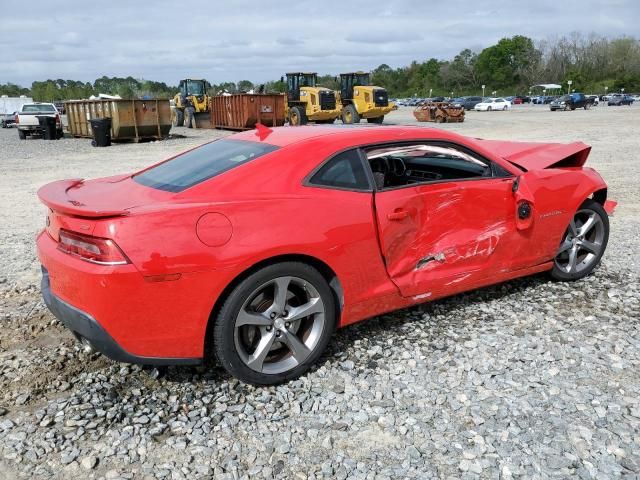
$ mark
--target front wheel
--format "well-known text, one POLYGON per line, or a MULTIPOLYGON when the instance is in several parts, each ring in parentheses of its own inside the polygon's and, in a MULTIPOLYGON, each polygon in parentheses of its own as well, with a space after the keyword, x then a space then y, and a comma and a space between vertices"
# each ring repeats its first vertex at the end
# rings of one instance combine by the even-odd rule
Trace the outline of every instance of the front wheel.
POLYGON ((289 124, 293 126, 305 125, 308 121, 304 107, 299 106, 295 106, 290 109, 289 116, 289 124))
POLYGON ((18 135, 20 140, 26 140, 26 132, 22 130, 18 130, 18 135))
POLYGON ((336 315, 334 297, 327 282, 319 272, 309 265, 298 262, 284 262, 268 266, 250 275, 237 285, 225 301, 216 318, 213 330, 214 349, 217 360, 230 374, 244 382, 256 385, 272 385, 296 378, 305 373, 318 359, 326 347, 336 324, 336 315))
POLYGON ((349 104, 343 108, 342 113, 342 123, 347 124, 360 123, 360 116, 357 110, 353 104, 349 104))
POLYGON ((609 234, 609 221, 607 213, 601 205, 593 200, 587 199, 574 215, 564 235, 554 261, 554 266, 551 272, 552 277, 558 280, 567 281, 580 279, 590 274, 600 261, 607 246, 609 234))

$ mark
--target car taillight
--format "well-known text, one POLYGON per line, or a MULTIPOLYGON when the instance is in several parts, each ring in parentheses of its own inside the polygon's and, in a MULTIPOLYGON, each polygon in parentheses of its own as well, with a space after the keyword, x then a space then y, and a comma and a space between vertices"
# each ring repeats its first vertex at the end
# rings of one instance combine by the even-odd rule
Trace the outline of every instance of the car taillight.
POLYGON ((104 265, 119 265, 131 263, 113 240, 86 235, 61 229, 59 233, 59 240, 58 249, 63 252, 76 256, 86 261, 97 264, 104 265))
POLYGON ((59 114, 56 114, 55 118, 56 122, 57 125, 58 123, 58 126, 61 122, 61 120, 59 114))
POLYGON ((14 118, 16 124, 20 123, 19 122, 19 116, 16 114, 14 118))

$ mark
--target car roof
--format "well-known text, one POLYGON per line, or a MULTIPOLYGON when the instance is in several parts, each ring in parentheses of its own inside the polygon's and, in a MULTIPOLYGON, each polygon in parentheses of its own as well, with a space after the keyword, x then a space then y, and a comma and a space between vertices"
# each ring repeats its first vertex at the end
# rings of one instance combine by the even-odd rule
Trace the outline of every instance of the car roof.
POLYGON ((419 138, 427 134, 440 138, 455 137, 456 135, 449 132, 433 128, 417 126, 393 126, 343 125, 307 125, 309 126, 283 127, 263 127, 259 129, 239 133, 227 138, 262 142, 281 147, 316 138, 328 136, 334 136, 346 139, 351 138, 355 141, 373 136, 378 137, 389 137, 389 140, 399 137, 412 135, 419 138))

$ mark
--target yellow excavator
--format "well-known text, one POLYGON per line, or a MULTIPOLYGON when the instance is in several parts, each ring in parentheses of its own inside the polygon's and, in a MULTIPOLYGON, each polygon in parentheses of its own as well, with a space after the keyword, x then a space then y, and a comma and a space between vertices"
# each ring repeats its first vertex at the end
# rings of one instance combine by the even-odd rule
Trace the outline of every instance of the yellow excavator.
POLYGON ((348 124, 355 123, 359 123, 361 119, 366 119, 370 123, 382 123, 385 115, 392 111, 396 105, 389 102, 387 90, 381 87, 374 86, 370 84, 370 73, 360 72, 344 73, 340 75, 340 102, 342 106, 342 122, 348 124))
MULTIPOLYGON (((317 86, 317 73, 307 73, 295 72, 297 73, 286 73, 287 96, 286 109, 285 115, 288 120, 290 125, 304 125, 310 121, 318 123, 332 123, 340 116, 341 110, 341 106, 337 101, 335 92, 327 88, 317 86)), ((284 81, 284 77, 280 80, 284 81)))
POLYGON ((209 122, 208 116, 211 108, 211 101, 207 92, 211 85, 206 80, 200 79, 182 79, 179 84, 179 91, 174 98, 174 107, 172 107, 172 126, 186 126, 189 128, 197 128, 198 122, 198 117, 207 117, 204 121, 209 122))

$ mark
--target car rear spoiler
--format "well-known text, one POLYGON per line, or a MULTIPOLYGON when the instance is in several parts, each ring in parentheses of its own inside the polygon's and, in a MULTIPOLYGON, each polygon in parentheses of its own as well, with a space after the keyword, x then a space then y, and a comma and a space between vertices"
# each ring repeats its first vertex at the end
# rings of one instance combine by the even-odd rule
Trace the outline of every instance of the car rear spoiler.
POLYGON ((54 211, 68 215, 89 218, 97 218, 127 215, 128 210, 105 210, 93 208, 70 198, 67 193, 70 189, 82 183, 85 179, 68 179, 50 183, 45 185, 38 190, 37 194, 42 203, 54 211))

